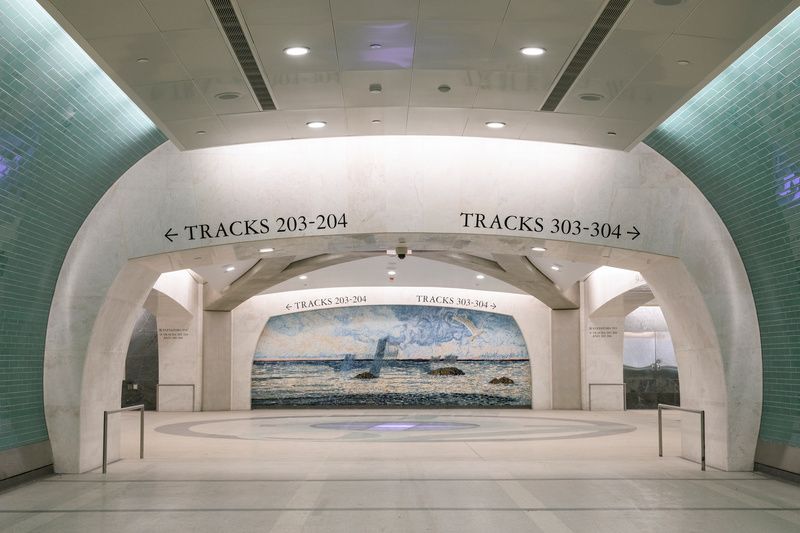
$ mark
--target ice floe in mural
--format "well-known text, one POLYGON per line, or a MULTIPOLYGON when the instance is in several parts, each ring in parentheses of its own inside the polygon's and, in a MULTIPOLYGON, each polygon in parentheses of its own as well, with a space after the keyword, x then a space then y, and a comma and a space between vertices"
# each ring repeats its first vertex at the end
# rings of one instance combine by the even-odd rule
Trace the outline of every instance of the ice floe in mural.
POLYGON ((397 406, 468 407, 531 406, 531 375, 528 351, 520 330, 512 317, 483 311, 408 305, 381 305, 315 310, 273 317, 267 323, 257 344, 252 373, 252 404, 253 408, 273 406, 397 406))

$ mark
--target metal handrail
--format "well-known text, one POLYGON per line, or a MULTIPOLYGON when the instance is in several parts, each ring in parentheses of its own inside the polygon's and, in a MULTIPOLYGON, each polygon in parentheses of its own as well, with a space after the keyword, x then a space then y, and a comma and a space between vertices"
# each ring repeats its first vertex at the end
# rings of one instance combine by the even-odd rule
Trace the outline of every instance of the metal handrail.
POLYGON ((177 383, 170 383, 166 384, 158 383, 156 386, 156 409, 160 411, 159 396, 159 387, 192 387, 192 407, 191 411, 194 412, 195 410, 195 401, 196 391, 194 383, 183 384, 177 383))
POLYGON ((589 406, 589 410, 592 411, 592 386, 623 386, 623 410, 627 411, 627 383, 589 383, 588 386, 589 406))
POLYGON ((662 404, 658 403, 658 426, 659 448, 659 457, 663 457, 662 417, 662 409, 683 411, 698 414, 700 415, 700 428, 701 450, 701 470, 706 471, 705 436, 705 411, 685 408, 680 407, 667 404, 662 404))
POLYGON ((142 404, 109 411, 104 411, 103 420, 103 439, 102 472, 103 474, 107 473, 107 448, 108 426, 108 415, 128 411, 138 410, 141 411, 140 420, 140 459, 144 457, 144 412, 145 406, 142 404))

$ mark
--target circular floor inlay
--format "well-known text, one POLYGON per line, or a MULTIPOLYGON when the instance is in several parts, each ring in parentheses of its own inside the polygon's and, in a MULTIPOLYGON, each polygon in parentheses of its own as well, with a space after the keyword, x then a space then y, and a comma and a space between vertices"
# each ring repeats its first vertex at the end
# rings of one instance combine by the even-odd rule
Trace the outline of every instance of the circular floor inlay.
POLYGON ((332 415, 258 416, 197 421, 167 424, 154 428, 159 433, 183 436, 205 438, 274 441, 358 442, 464 442, 537 441, 601 437, 634 431, 636 426, 594 419, 573 419, 532 416, 445 414, 415 414, 405 415, 332 415))
POLYGON ((466 429, 479 427, 479 425, 466 423, 426 421, 425 422, 403 421, 350 421, 348 422, 331 422, 315 424, 311 424, 311 427, 321 429, 361 431, 434 431, 466 429))

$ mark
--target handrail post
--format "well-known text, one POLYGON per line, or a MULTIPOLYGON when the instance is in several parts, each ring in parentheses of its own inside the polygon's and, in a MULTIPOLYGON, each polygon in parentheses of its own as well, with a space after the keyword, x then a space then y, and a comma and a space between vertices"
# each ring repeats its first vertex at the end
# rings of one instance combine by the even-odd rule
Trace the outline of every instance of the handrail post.
POLYGON ((704 471, 706 470, 705 437, 705 415, 704 411, 700 411, 700 421, 701 443, 701 470, 704 471))
POLYGON ((140 411, 140 459, 144 459, 144 408, 143 405, 140 411))
POLYGON ((126 411, 139 410, 140 412, 140 459, 144 459, 144 413, 145 409, 143 404, 139 405, 131 406, 115 410, 108 411, 104 411, 103 416, 103 437, 102 460, 102 473, 106 475, 107 471, 108 457, 107 451, 108 429, 108 415, 126 411))
POLYGON ((658 406, 658 437, 659 457, 663 457, 663 448, 662 425, 662 408, 660 404, 658 406))

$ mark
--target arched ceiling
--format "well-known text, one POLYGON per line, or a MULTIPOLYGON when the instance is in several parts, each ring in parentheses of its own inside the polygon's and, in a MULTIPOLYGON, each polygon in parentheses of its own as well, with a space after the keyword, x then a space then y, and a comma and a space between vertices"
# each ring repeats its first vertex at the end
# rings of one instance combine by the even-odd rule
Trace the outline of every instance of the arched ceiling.
POLYGON ((322 136, 408 134, 488 136, 569 143, 617 149, 629 149, 775 23, 791 0, 69 0, 39 0, 99 64, 179 147, 189 149, 230 144, 322 136), (306 56, 287 56, 283 50, 297 45, 310 48, 306 56), (520 54, 522 47, 540 47, 546 52, 535 57, 520 54), (325 121, 325 128, 308 129, 309 121, 325 121), (488 129, 486 122, 504 122, 505 128, 488 129))

